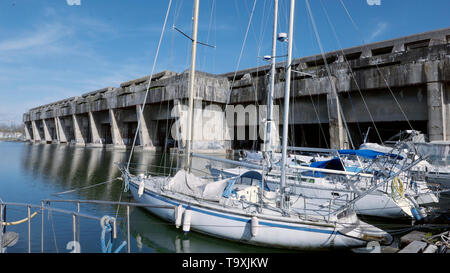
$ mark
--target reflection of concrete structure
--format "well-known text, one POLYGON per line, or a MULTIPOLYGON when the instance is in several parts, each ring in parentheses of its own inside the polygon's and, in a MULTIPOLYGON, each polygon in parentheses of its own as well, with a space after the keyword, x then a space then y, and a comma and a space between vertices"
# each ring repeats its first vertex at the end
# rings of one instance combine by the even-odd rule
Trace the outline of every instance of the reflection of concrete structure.
MULTIPOLYGON (((70 165, 70 170, 68 175, 69 179, 68 181, 69 185, 67 186, 72 187, 72 183, 81 181, 79 177, 81 173, 82 174, 84 175, 86 174, 85 170, 80 170, 79 166, 83 163, 82 160, 84 157, 84 153, 85 155, 84 149, 83 149, 76 148, 71 151, 72 153, 70 165)), ((44 157, 47 158, 49 157, 44 157)))
MULTIPOLYGON (((116 200, 118 192, 123 191, 123 183, 118 180, 111 181, 120 176, 120 172, 118 168, 114 163, 126 163, 128 159, 128 152, 121 150, 89 148, 83 148, 67 145, 52 145, 40 144, 38 145, 24 145, 22 153, 22 166, 25 173, 31 173, 33 176, 32 182, 40 177, 45 177, 45 182, 54 183, 55 187, 49 186, 49 190, 53 189, 56 193, 85 187, 99 183, 110 181, 112 182, 87 190, 77 190, 73 193, 85 196, 78 199, 116 200), (96 195, 94 198, 92 194, 96 195)), ((148 170, 155 170, 156 166, 160 166, 161 162, 161 154, 152 152, 143 152, 137 151, 133 156, 132 163, 135 162, 142 164, 140 169, 135 173, 142 173, 148 170)))
MULTIPOLYGON (((295 70, 307 73, 293 75, 290 123, 292 144, 299 146, 328 146, 332 148, 349 147, 350 138, 346 133, 344 122, 348 125, 351 138, 355 144, 361 143, 363 133, 375 123, 380 129, 381 138, 386 138, 403 129, 411 129, 408 122, 416 129, 426 133, 430 140, 450 140, 450 71, 449 67, 450 37, 449 28, 327 53, 325 57, 333 77, 329 78, 321 54, 294 60, 292 65, 295 70)), ((32 109, 23 116, 28 140, 48 143, 55 140, 61 143, 107 147, 124 148, 132 143, 139 121, 141 124, 136 142, 141 149, 154 150, 165 146, 167 137, 171 143, 170 128, 175 121, 171 111, 175 103, 183 107, 187 105, 187 91, 188 73, 163 72, 153 75, 149 94, 142 114, 142 105, 148 81, 146 77, 123 83, 117 88, 109 87, 32 109)), ((221 75, 213 75, 199 72, 196 76, 196 100, 201 99, 204 104, 199 107, 213 106, 217 109, 218 121, 224 114, 226 105, 265 105, 270 67, 264 66, 221 75)), ((209 130, 208 134, 213 140, 194 142, 194 149, 218 152, 232 148, 260 147, 252 141, 223 140, 223 136, 215 138, 218 131, 223 131, 223 123, 217 122, 221 130, 209 130)), ((277 68, 274 103, 282 106, 284 82, 284 64, 280 63, 277 68)), ((256 130, 245 117, 245 129, 246 139, 256 130)), ((242 124, 234 124, 225 130, 232 133, 242 124)), ((194 130, 200 128, 202 124, 194 123, 194 130)), ((185 132, 181 123, 181 135, 185 132)), ((280 116, 284 112, 280 107, 280 116)))
POLYGON ((67 157, 68 151, 68 147, 64 145, 59 145, 61 146, 54 146, 56 147, 53 151, 51 156, 52 160, 52 166, 50 171, 50 175, 53 177, 58 177, 61 175, 62 171, 61 169, 63 165, 67 163, 68 155, 67 157))

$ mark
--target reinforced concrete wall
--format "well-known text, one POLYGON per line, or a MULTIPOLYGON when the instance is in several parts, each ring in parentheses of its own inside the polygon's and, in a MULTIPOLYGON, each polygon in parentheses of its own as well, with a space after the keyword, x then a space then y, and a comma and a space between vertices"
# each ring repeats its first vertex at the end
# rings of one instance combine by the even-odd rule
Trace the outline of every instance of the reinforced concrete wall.
MULTIPOLYGON (((324 57, 319 55, 295 59, 292 64, 293 72, 291 91, 290 123, 291 145, 325 146, 332 148, 346 148, 360 143, 369 126, 376 129, 371 131, 369 139, 378 140, 376 136, 380 135, 384 138, 403 129, 419 129, 428 136, 429 140, 450 140, 450 28, 446 28, 381 42, 326 53, 324 57), (332 75, 327 74, 326 64, 332 75)), ((119 87, 108 87, 31 109, 23 115, 26 136, 29 141, 41 143, 69 143, 80 146, 125 148, 133 143, 138 128, 136 143, 143 150, 155 150, 165 146, 183 148, 186 143, 177 137, 186 137, 185 118, 182 110, 188 105, 188 74, 163 71, 152 76, 148 98, 143 103, 149 76, 122 83, 119 87), (174 124, 179 126, 173 133, 174 124)), ((263 128, 265 112, 257 108, 266 104, 269 81, 269 65, 220 75, 197 72, 195 82, 195 94, 196 108, 200 114, 194 114, 194 150, 201 151, 222 152, 235 148, 260 148, 261 138, 250 137, 263 128), (229 107, 246 109, 244 118, 233 117, 230 124, 227 114, 229 107), (211 116, 205 129, 205 120, 198 119, 207 107, 211 116), (257 115, 258 124, 252 124, 251 115, 257 115), (245 139, 236 139, 243 132, 245 139)), ((276 67, 274 100, 278 110, 276 118, 280 127, 282 121, 286 63, 279 62, 276 67)))

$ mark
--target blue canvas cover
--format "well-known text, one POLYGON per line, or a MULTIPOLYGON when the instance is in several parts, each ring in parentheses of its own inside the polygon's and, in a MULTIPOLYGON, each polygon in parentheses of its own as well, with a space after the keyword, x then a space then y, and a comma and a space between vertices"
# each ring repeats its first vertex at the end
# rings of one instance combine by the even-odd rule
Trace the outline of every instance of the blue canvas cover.
POLYGON ((378 156, 386 156, 390 157, 394 159, 402 160, 404 158, 401 156, 396 154, 386 153, 376 151, 367 149, 356 150, 348 149, 344 149, 342 150, 338 150, 339 154, 344 155, 356 155, 362 157, 371 159, 375 159, 378 156))
MULTIPOLYGON (((223 197, 228 198, 230 197, 233 192, 233 187, 236 182, 237 179, 240 178, 244 178, 244 177, 258 180, 259 182, 260 180, 260 186, 262 183, 262 174, 256 171, 248 171, 244 173, 243 174, 232 179, 227 182, 228 183, 222 195, 223 197)), ((264 190, 269 191, 270 191, 270 188, 269 188, 266 183, 264 186, 264 190)))
MULTIPOLYGON (((312 162, 309 167, 325 169, 336 170, 345 171, 345 169, 340 159, 336 157, 330 160, 312 162)), ((327 176, 323 173, 319 171, 306 171, 301 174, 305 176, 318 177, 323 177, 327 176)))
POLYGON ((345 169, 340 159, 336 157, 330 160, 322 161, 311 162, 310 167, 335 170, 340 170, 344 171, 345 169))

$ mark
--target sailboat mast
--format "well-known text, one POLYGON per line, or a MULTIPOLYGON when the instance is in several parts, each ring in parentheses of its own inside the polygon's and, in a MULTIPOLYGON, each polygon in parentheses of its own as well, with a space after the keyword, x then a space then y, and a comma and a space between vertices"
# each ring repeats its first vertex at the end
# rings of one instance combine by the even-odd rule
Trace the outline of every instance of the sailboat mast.
POLYGON ((286 207, 285 201, 286 177, 286 165, 288 132, 289 112, 290 91, 291 71, 292 54, 293 32, 294 13, 295 7, 295 0, 291 0, 290 5, 289 29, 288 32, 288 48, 286 66, 287 64, 286 71, 285 83, 284 98, 284 112, 283 123, 282 146, 281 171, 280 191, 282 199, 281 202, 281 207, 284 208, 286 207))
POLYGON ((271 138, 271 133, 273 118, 273 99, 275 82, 276 64, 276 52, 277 32, 278 10, 278 0, 274 0, 274 7, 273 30, 272 50, 271 59, 270 85, 267 100, 267 115, 266 122, 267 120, 266 127, 266 139, 265 144, 263 149, 267 152, 271 150, 272 143, 271 138))
POLYGON ((192 125, 193 125, 194 99, 195 92, 194 88, 195 70, 196 59, 197 43, 198 22, 199 6, 199 0, 194 0, 193 28, 192 44, 191 63, 189 77, 188 94, 189 92, 189 102, 188 119, 187 130, 185 166, 186 170, 190 173, 191 163, 191 154, 193 134, 193 130, 192 125))

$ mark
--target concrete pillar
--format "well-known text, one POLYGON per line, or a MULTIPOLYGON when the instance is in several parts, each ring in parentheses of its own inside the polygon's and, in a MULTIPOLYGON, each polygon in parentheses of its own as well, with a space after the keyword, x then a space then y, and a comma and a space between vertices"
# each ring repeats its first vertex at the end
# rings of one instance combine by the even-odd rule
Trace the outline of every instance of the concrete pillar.
POLYGON ((31 141, 36 142, 40 142, 41 140, 40 134, 36 124, 36 121, 34 120, 30 121, 32 122, 33 140, 31 141))
POLYGON ((25 137, 26 141, 32 141, 31 135, 27 124, 25 122, 24 127, 25 137))
POLYGON ((344 122, 342 117, 341 108, 339 104, 339 98, 337 95, 336 86, 337 84, 334 80, 331 84, 330 90, 327 95, 327 104, 329 125, 330 141, 330 149, 348 149, 350 145, 349 144, 348 136, 346 131, 344 122))
POLYGON ((140 145, 143 150, 155 150, 151 135, 155 135, 156 130, 155 126, 152 131, 151 133, 149 130, 148 125, 149 121, 149 117, 146 117, 145 113, 142 113, 142 105, 136 105, 136 110, 138 123, 140 123, 140 127, 138 135, 139 137, 139 141, 140 145))
POLYGON ((372 51, 368 48, 367 47, 363 47, 362 51, 361 58, 365 58, 372 57, 372 51))
MULTIPOLYGON (((231 139, 225 139, 226 133, 229 133, 226 128, 228 126, 232 127, 231 123, 227 121, 225 112, 222 109, 220 105, 210 104, 203 109, 201 100, 195 99, 194 104, 193 124, 192 127, 193 131, 192 150, 199 153, 209 153, 224 154, 231 146, 231 139)), ((171 113, 171 117, 176 119, 169 132, 177 142, 179 149, 184 149, 186 146, 187 135, 188 107, 187 102, 176 101, 171 113)), ((228 109, 231 112, 228 116, 232 119, 235 110, 233 106, 229 106, 228 109)), ((257 135, 256 129, 255 134, 257 135)))
POLYGON ((103 147, 103 145, 102 141, 100 137, 100 133, 99 129, 101 128, 101 124, 98 121, 94 116, 94 115, 90 110, 88 113, 89 121, 91 136, 91 143, 88 144, 89 147, 103 147))
POLYGON ((394 44, 392 52, 395 53, 401 52, 405 51, 405 44, 402 42, 398 42, 394 44))
POLYGON ((72 116, 73 122, 73 126, 75 141, 75 146, 85 146, 85 142, 82 134, 80 125, 81 123, 80 119, 76 116, 78 115, 73 114, 72 116))
POLYGON ((57 138, 59 143, 66 143, 68 142, 66 133, 63 126, 62 125, 61 120, 59 116, 57 116, 53 119, 55 119, 55 127, 57 138))
POLYGON ((448 129, 449 131, 448 124, 449 115, 446 105, 446 91, 442 82, 428 82, 427 85, 427 95, 428 117, 428 131, 429 141, 442 140, 449 140, 448 136, 449 134, 448 129))
POLYGON ((122 127, 119 127, 118 119, 115 114, 116 114, 114 110, 113 109, 109 109, 109 115, 110 119, 111 131, 112 141, 114 148, 124 148, 126 147, 124 143, 123 138, 120 132, 120 128, 122 127))
POLYGON ((56 140, 53 140, 54 143, 55 141, 58 145, 60 143, 60 139, 59 128, 58 122, 56 117, 54 117, 54 118, 53 122, 54 121, 56 136, 56 140))
POLYGON ((446 140, 449 141, 450 141, 450 83, 449 85, 448 83, 443 85, 444 100, 445 108, 445 116, 444 114, 446 133, 446 140))
POLYGON ((47 120, 45 119, 42 120, 43 125, 44 137, 44 139, 46 143, 50 143, 52 142, 52 138, 50 134, 49 127, 47 123, 47 120))

